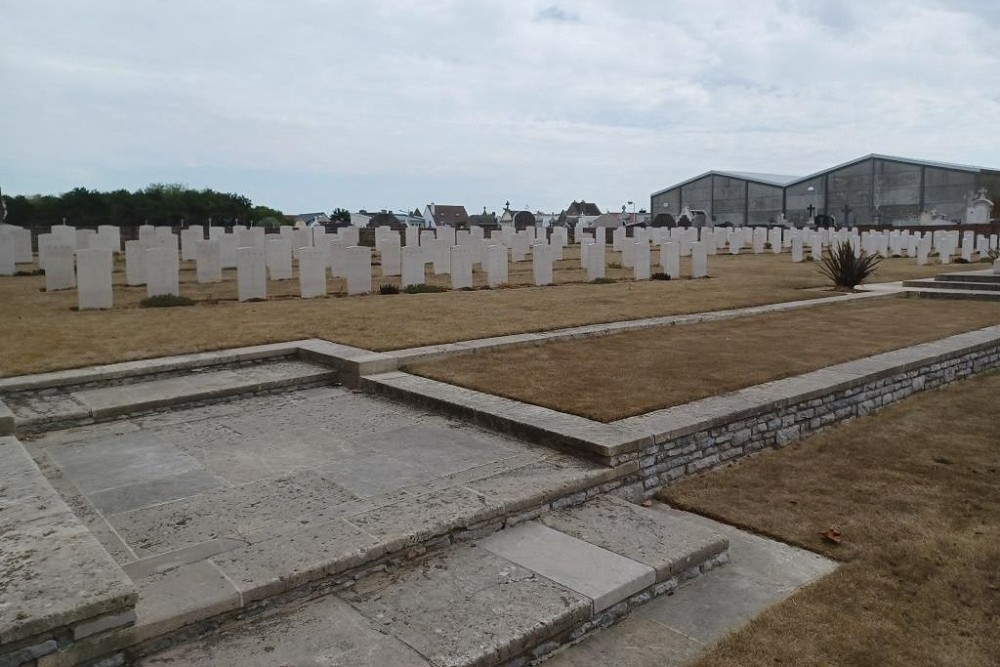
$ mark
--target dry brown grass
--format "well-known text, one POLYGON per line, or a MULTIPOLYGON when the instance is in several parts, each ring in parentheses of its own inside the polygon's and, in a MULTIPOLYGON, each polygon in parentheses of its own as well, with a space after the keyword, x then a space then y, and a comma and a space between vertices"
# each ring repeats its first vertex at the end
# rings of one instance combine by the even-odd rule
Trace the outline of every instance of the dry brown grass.
MULTIPOLYGON (((269 302, 240 304, 236 300, 235 271, 225 271, 225 282, 213 285, 197 285, 191 262, 183 265, 181 293, 200 302, 194 307, 162 309, 138 308, 146 288, 125 286, 121 263, 115 277, 115 309, 104 312, 75 312, 76 292, 45 293, 43 276, 0 278, 0 377, 134 359, 314 337, 376 350, 384 350, 603 322, 739 307, 826 296, 824 292, 810 290, 825 285, 814 264, 791 264, 787 256, 721 256, 709 258, 713 279, 592 285, 584 283, 576 249, 571 249, 555 271, 558 287, 485 290, 439 294, 349 297, 306 300, 297 299, 298 281, 269 282, 269 302)), ((934 267, 917 267, 912 261, 899 259, 886 261, 879 279, 885 280, 934 274, 934 267)), ((511 265, 511 284, 524 285, 530 281, 531 261, 511 265)), ((329 280, 330 293, 343 293, 343 280, 329 280)), ((624 281, 628 271, 610 268, 607 275, 624 281)), ((446 275, 427 282, 447 285, 446 275)), ((376 278, 374 284, 399 281, 376 278)), ((477 286, 484 278, 476 271, 477 286)))
POLYGON ((406 368, 410 372, 458 385, 607 422, 802 373, 838 363, 1000 323, 1000 303, 890 298, 819 306, 803 310, 630 332, 597 338, 574 340, 461 356, 406 368))
POLYGON ((732 467, 681 482, 660 493, 667 502, 800 545, 845 562, 836 572, 779 603, 711 650, 697 663, 699 667, 870 665, 884 667, 924 665, 983 667, 1000 665, 1000 422, 995 414, 1000 390, 1000 372, 913 397, 872 416, 850 422, 779 451, 767 452, 732 467), (818 531, 836 526, 844 536, 840 547, 821 541, 818 531))

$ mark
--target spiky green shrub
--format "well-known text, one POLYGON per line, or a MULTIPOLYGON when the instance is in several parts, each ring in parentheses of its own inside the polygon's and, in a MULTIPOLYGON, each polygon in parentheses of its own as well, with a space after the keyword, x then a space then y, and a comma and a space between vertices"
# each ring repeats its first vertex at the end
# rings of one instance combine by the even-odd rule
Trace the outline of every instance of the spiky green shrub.
POLYGON ((615 280, 611 278, 605 277, 601 277, 590 280, 590 284, 610 284, 615 282, 615 280))
POLYGON ((840 242, 836 247, 832 246, 826 250, 821 259, 820 272, 832 281, 836 287, 851 289, 865 282, 875 271, 882 258, 877 255, 869 255, 865 252, 855 253, 853 246, 846 242, 840 242))
POLYGON ((663 272, 653 272, 650 277, 653 280, 670 280, 671 278, 670 274, 663 272))
POLYGON ((399 294, 400 290, 398 286, 391 284, 381 284, 379 287, 379 293, 383 295, 388 295, 399 294))

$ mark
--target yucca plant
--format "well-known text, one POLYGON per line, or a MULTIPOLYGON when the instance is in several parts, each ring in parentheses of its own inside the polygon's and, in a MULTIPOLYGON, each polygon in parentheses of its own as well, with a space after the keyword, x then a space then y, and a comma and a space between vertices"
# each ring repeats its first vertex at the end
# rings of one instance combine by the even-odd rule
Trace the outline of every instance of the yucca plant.
POLYGON ((858 285, 864 283, 875 271, 882 258, 877 255, 869 255, 862 250, 858 255, 851 244, 847 242, 840 242, 836 247, 832 246, 823 254, 821 261, 820 272, 831 280, 837 288, 852 289, 858 285))

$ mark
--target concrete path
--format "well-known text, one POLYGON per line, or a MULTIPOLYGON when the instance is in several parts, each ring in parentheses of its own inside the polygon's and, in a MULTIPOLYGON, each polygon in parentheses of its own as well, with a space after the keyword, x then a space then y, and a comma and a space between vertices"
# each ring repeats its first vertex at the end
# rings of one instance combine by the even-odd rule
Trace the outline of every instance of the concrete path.
POLYGON ((596 665, 614 665, 622 667, 671 667, 684 665, 701 655, 706 649, 742 626, 765 609, 791 595, 799 588, 833 571, 835 563, 816 554, 751 534, 710 519, 670 509, 665 505, 655 505, 655 509, 707 527, 727 537, 730 547, 728 564, 680 589, 671 596, 654 599, 617 625, 603 630, 584 642, 564 650, 545 663, 546 667, 592 667, 596 665))

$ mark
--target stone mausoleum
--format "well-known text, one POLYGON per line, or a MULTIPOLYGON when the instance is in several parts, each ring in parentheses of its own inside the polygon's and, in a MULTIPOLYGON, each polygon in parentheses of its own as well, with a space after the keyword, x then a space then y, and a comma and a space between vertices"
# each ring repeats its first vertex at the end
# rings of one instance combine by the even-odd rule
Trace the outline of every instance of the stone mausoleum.
MULTIPOLYGON (((762 225, 782 222, 801 226, 818 214, 832 216, 838 224, 861 225, 906 225, 980 222, 966 219, 971 205, 978 200, 997 199, 1000 189, 1000 170, 973 166, 935 162, 873 154, 805 176, 797 176, 713 170, 651 194, 651 212, 654 217, 668 215, 675 219, 685 210, 703 210, 715 224, 762 225)), ((1000 215, 995 209, 985 222, 1000 215)))

